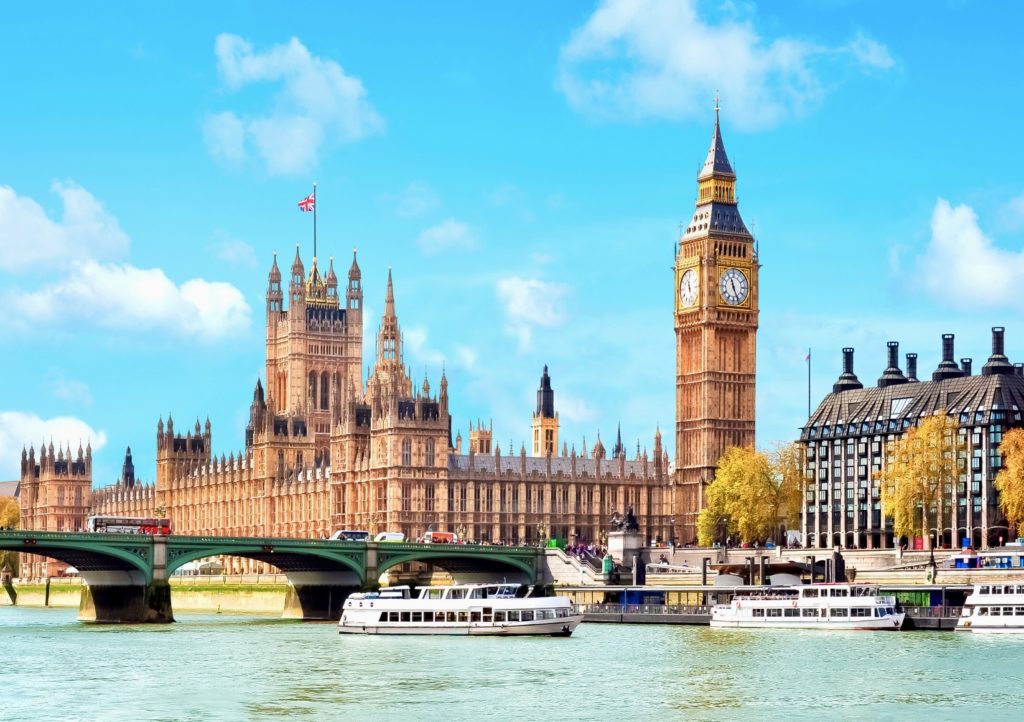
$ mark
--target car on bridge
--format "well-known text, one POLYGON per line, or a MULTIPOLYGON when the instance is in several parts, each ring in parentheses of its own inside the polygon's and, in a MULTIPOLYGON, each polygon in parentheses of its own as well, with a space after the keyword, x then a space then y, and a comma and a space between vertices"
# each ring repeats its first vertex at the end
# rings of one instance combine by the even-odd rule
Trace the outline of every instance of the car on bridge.
POLYGON ((348 541, 367 542, 371 541, 371 537, 369 531, 361 530, 338 530, 328 538, 331 540, 342 541, 348 541))

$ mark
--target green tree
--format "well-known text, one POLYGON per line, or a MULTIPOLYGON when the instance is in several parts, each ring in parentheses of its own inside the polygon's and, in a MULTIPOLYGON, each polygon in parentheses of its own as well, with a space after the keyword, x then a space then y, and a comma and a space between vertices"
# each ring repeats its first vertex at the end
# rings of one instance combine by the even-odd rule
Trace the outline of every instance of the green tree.
POLYGON ((1017 428, 1007 431, 999 447, 1003 462, 1003 467, 995 478, 994 485, 999 494, 999 506, 1011 526, 1018 530, 1024 518, 1024 429, 1017 428))
POLYGON ((885 468, 874 475, 880 482, 883 512, 886 517, 892 519, 895 536, 922 536, 930 543, 929 530, 936 529, 939 536, 951 518, 955 496, 954 489, 966 467, 966 437, 960 434, 957 420, 944 414, 927 417, 916 427, 912 427, 901 437, 889 443, 885 468))
POLYGON ((769 455, 751 448, 729 447, 720 459, 714 480, 706 489, 706 505, 698 517, 698 542, 707 547, 729 535, 735 535, 745 542, 762 541, 775 538, 782 524, 791 522, 799 511, 803 478, 801 450, 794 445, 781 446, 769 455))
MULTIPOLYGON (((0 497, 0 529, 18 528, 20 524, 20 510, 17 500, 11 497, 0 497)), ((18 564, 19 556, 17 552, 7 551, 0 551, 0 571, 6 566, 10 567, 15 576, 18 574, 18 564)))

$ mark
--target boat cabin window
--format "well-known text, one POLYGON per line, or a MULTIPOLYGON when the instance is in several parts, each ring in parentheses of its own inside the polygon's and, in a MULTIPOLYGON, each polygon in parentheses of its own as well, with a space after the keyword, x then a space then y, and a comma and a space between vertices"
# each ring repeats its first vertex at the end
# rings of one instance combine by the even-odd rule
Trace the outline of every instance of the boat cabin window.
POLYGON ((849 609, 845 608, 831 608, 831 616, 834 617, 844 617, 844 618, 849 616, 849 609))
POLYGON ((989 612, 989 611, 988 607, 979 607, 976 613, 980 616, 987 616, 989 612))
POLYGON ((813 589, 805 589, 801 590, 803 597, 808 598, 814 598, 818 597, 819 590, 815 588, 813 589))
POLYGON ((506 621, 506 611, 495 611, 493 616, 494 622, 502 622, 506 621))
POLYGON ((829 590, 831 597, 848 597, 848 590, 845 588, 834 588, 829 590))
POLYGON ((984 585, 979 588, 978 594, 989 594, 990 592, 990 587, 986 585, 984 585))
POLYGON ((452 588, 448 590, 447 599, 461 599, 465 598, 467 589, 462 588, 452 588))
POLYGON ((401 612, 400 615, 400 621, 406 623, 410 622, 411 617, 410 616, 411 612, 401 612))
POLYGON ((782 617, 782 610, 777 608, 773 609, 767 609, 767 617, 782 617))
POLYGON ((513 622, 519 622, 519 611, 508 611, 507 613, 508 621, 513 622))
POLYGON ((414 623, 419 623, 423 622, 423 612, 411 612, 411 621, 414 623))
POLYGON ((795 608, 788 608, 783 610, 785 617, 800 617, 800 610, 795 608))
POLYGON ((805 608, 801 610, 803 617, 818 617, 818 610, 813 608, 805 608))
POLYGON ((481 613, 478 611, 470 611, 470 622, 477 623, 481 622, 481 613))
POLYGON ((763 609, 756 608, 752 610, 752 616, 755 617, 764 617, 765 615, 765 610, 763 609))
POLYGON ((533 610, 524 610, 520 612, 520 621, 534 621, 534 614, 533 610))

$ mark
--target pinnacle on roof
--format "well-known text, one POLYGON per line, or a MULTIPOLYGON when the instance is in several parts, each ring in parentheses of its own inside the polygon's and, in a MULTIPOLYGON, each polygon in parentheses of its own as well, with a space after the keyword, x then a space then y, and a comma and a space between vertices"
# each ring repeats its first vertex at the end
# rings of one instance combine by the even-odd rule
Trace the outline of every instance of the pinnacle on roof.
POLYGON ((735 174, 727 156, 720 130, 718 96, 716 91, 715 106, 715 124, 711 144, 703 167, 697 179, 707 178, 714 175, 735 178, 735 174))
POLYGON ((328 285, 337 285, 337 277, 333 268, 333 255, 329 259, 329 268, 325 278, 328 285))
POLYGON ((304 266, 300 257, 300 252, 299 245, 297 242, 296 247, 296 254, 291 268, 292 276, 295 277, 300 277, 304 276, 304 266))
POLYGON ((386 293, 385 312, 385 317, 395 317, 393 284, 391 267, 389 265, 388 272, 387 289, 386 293))
POLYGON ((275 281, 279 282, 281 279, 281 275, 280 270, 277 263, 277 254, 275 250, 273 253, 273 260, 272 267, 270 271, 268 276, 270 281, 275 281))
POLYGON ((349 270, 348 276, 350 280, 361 279, 361 272, 359 266, 357 262, 357 249, 353 248, 353 258, 352 263, 349 270))

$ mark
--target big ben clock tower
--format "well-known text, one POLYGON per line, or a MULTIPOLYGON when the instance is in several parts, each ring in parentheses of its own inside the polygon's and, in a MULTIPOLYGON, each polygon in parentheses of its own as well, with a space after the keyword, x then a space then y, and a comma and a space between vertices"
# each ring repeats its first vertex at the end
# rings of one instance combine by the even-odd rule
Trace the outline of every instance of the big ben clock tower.
POLYGON ((695 214, 680 238, 675 267, 676 394, 675 535, 682 544, 695 540, 697 515, 704 505, 704 487, 714 479, 719 458, 729 446, 753 446, 755 438, 756 333, 758 326, 758 264, 753 238, 739 214, 735 192, 736 177, 725 151, 720 131, 716 98, 714 133, 704 166, 698 176, 698 192, 695 214))

